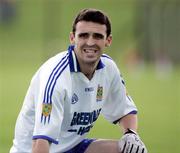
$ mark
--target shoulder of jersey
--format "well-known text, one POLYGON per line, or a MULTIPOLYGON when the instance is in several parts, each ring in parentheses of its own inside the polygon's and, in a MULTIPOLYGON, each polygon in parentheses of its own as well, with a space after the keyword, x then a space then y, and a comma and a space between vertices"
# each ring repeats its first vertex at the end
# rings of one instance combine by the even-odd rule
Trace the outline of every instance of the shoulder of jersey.
POLYGON ((102 61, 106 66, 111 65, 111 66, 115 64, 114 60, 108 55, 106 54, 102 54, 101 59, 102 61))
POLYGON ((44 68, 48 69, 49 67, 50 69, 53 68, 64 58, 64 59, 68 57, 68 52, 67 51, 63 51, 50 58, 41 66, 42 70, 44 68))
POLYGON ((109 74, 109 75, 112 74, 113 75, 119 73, 120 71, 115 61, 109 56, 105 54, 102 54, 101 59, 103 63, 105 66, 105 68, 109 74))

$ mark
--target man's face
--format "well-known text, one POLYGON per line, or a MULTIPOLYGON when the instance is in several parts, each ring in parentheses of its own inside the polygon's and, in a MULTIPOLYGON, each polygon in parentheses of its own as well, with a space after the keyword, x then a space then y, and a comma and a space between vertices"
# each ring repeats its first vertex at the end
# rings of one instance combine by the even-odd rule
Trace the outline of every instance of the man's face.
POLYGON ((78 61, 82 67, 82 64, 97 64, 99 61, 100 57, 102 54, 105 47, 110 45, 112 40, 112 38, 111 36, 107 37, 106 32, 106 27, 107 26, 92 22, 81 21, 77 23, 76 28, 75 34, 73 33, 70 34, 70 38, 71 44, 74 44, 75 46, 75 52, 78 59, 78 61))

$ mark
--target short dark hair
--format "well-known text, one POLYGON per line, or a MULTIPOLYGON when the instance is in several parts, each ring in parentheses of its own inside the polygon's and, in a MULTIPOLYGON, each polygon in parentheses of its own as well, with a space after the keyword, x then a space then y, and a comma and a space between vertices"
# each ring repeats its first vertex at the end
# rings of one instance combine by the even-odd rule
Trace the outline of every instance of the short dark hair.
POLYGON ((76 29, 76 24, 81 21, 88 21, 98 23, 104 25, 106 25, 106 30, 107 38, 111 33, 111 24, 109 19, 107 15, 105 15, 105 13, 100 10, 89 8, 88 9, 84 9, 80 11, 78 15, 76 17, 73 23, 72 30, 73 33, 75 33, 76 29))

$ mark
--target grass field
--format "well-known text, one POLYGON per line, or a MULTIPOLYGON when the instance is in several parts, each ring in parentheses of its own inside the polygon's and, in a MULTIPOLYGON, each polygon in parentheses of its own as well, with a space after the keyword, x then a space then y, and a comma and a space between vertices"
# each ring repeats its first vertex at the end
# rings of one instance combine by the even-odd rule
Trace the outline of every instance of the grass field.
MULTIPOLYGON (((173 71, 171 75, 167 78, 161 78, 160 80, 154 72, 152 68, 148 68, 139 74, 127 73, 125 71, 124 75, 126 79, 127 86, 139 109, 139 133, 148 147, 150 153, 179 153, 180 149, 178 144, 179 128, 179 118, 178 114, 179 110, 178 96, 179 88, 178 84, 179 71, 173 71)), ((37 70, 38 64, 33 64, 13 65, 5 65, 1 66, 1 107, 0 138, 0 153, 7 153, 9 148, 12 143, 15 121, 22 104, 23 99, 30 80, 33 74, 37 70)), ((113 138, 120 138, 121 133, 118 127, 110 124, 101 117, 94 128, 90 134, 90 137, 113 138)))
MULTIPOLYGON (((61 1, 60 6, 57 0, 53 0, 50 6, 52 8, 56 7, 51 14, 59 14, 60 17, 48 17, 44 10, 45 3, 42 4, 43 0, 33 0, 29 1, 23 0, 19 0, 17 5, 19 16, 13 26, 0 26, 0 153, 7 153, 12 144, 15 122, 22 105, 23 100, 31 78, 40 65, 50 56, 58 52, 58 50, 65 50, 68 43, 68 35, 71 28, 71 23, 75 13, 80 9, 86 7, 93 7, 102 9, 110 15, 113 25, 113 34, 114 42, 110 50, 115 50, 109 54, 117 61, 125 79, 128 90, 135 102, 139 110, 139 133, 147 146, 149 153, 180 153, 180 147, 179 143, 180 133, 180 117, 179 113, 180 103, 180 69, 178 66, 174 67, 170 73, 157 73, 154 64, 146 64, 144 68, 131 71, 129 71, 123 61, 124 52, 119 52, 119 50, 127 51, 135 43, 132 32, 133 22, 134 0, 114 0, 110 3, 99 0, 100 1, 93 0, 90 2, 79 0, 75 3, 72 1, 61 1)), ((110 124, 101 117, 89 135, 90 137, 103 138, 114 138, 119 139, 122 133, 118 127, 110 124)))

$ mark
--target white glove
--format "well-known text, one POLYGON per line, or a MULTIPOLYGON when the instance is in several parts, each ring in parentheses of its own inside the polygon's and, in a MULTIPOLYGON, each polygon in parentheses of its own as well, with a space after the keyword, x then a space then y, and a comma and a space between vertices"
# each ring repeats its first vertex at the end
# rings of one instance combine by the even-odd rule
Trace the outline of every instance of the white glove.
POLYGON ((130 129, 128 129, 128 130, 122 137, 119 141, 118 143, 119 147, 119 149, 120 153, 147 153, 147 150, 144 144, 141 140, 139 136, 138 137, 137 133, 130 129))

